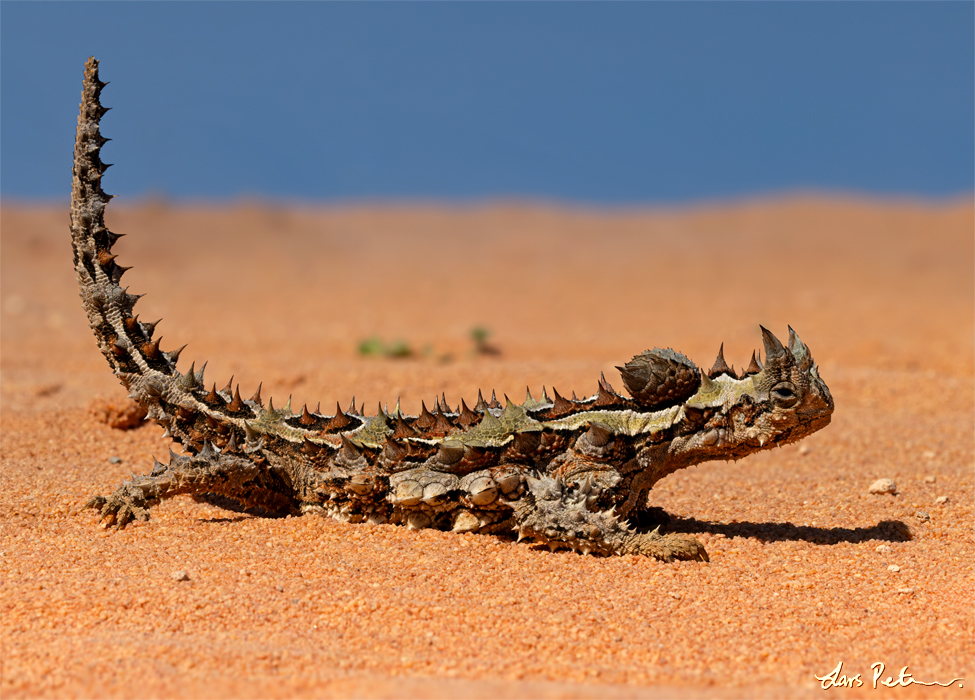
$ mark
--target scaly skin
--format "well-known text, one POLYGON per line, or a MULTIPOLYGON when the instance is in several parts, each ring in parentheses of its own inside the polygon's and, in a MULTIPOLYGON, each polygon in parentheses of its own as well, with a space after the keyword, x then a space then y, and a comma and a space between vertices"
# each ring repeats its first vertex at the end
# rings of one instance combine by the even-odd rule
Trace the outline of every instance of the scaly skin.
POLYGON ((111 250, 119 237, 104 226, 103 211, 110 198, 102 189, 99 120, 106 110, 99 103, 98 62, 92 58, 86 64, 74 159, 71 222, 74 259, 83 303, 99 347, 123 386, 187 453, 123 484, 110 496, 94 496, 88 503, 108 526, 123 527, 133 519, 148 520, 151 506, 181 493, 271 514, 319 512, 347 522, 395 523, 465 532, 504 533, 584 553, 649 555, 663 560, 708 558, 703 546, 691 536, 634 530, 626 522, 646 512, 648 492, 661 477, 702 461, 736 459, 800 439, 829 424, 834 402, 806 347, 791 328, 787 346, 762 327, 765 365, 756 356, 739 376, 726 365, 722 352, 706 374, 679 352, 657 349, 643 352, 619 369, 631 399, 620 395, 601 377, 596 395, 580 400, 529 396, 522 405, 479 398, 473 410, 464 401, 452 411, 443 398, 417 416, 382 410, 368 417, 354 407, 331 415, 263 404, 259 391, 249 400, 240 399, 239 387, 205 388, 202 370, 177 371, 178 350, 164 353, 153 335, 155 324, 140 321, 132 313, 137 299, 118 284, 125 270, 116 264, 111 250))

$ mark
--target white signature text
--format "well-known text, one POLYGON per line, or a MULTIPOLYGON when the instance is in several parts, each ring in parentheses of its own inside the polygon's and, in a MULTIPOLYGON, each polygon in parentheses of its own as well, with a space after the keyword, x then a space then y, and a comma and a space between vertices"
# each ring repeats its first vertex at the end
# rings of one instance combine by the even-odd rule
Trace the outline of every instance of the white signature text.
MULTIPOLYGON (((880 662, 871 664, 872 676, 872 686, 875 690, 879 685, 889 688, 909 686, 913 684, 928 686, 936 685, 946 687, 951 686, 958 681, 958 688, 963 688, 963 678, 955 678, 947 682, 932 681, 928 682, 915 679, 912 674, 908 672, 908 666, 902 667, 897 678, 888 676, 885 680, 881 680, 886 666, 880 662)), ((823 690, 835 687, 861 687, 864 683, 859 673, 851 676, 842 674, 843 663, 841 660, 831 672, 823 676, 814 676, 820 683, 823 690)))

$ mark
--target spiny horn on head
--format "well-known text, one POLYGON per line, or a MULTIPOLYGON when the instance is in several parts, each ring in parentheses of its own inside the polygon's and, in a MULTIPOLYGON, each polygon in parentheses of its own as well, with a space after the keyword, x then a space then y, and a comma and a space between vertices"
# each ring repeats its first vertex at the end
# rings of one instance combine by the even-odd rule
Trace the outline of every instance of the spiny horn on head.
POLYGON ((750 362, 748 366, 745 371, 745 376, 749 375, 761 373, 762 369, 757 360, 755 351, 753 351, 750 362))
POLYGON ((760 326, 762 333, 766 359, 766 365, 770 367, 780 367, 788 365, 791 360, 791 355, 785 348, 776 336, 764 326, 760 326))
POLYGON ((789 349, 796 361, 798 365, 803 371, 807 371, 813 364, 813 360, 810 352, 808 348, 799 337, 791 326, 789 326, 789 349))

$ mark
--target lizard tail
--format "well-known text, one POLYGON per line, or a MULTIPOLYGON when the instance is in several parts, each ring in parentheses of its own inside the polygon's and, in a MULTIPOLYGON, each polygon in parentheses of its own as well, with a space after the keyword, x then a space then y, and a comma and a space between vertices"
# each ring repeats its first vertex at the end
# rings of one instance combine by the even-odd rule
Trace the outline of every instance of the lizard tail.
POLYGON ((117 264, 111 250, 121 235, 110 231, 104 223, 104 210, 111 197, 101 187, 102 176, 110 165, 100 161, 100 149, 108 140, 99 131, 100 118, 110 109, 100 104, 99 95, 105 84, 98 79, 98 60, 90 57, 86 63, 74 152, 71 209, 71 227, 74 262, 83 304, 99 347, 117 376, 127 388, 133 381, 133 375, 151 378, 155 375, 166 378, 179 377, 176 366, 180 350, 164 352, 159 348, 159 339, 152 339, 156 323, 141 322, 133 314, 134 305, 141 296, 130 294, 120 286, 120 280, 128 269, 117 264))
POLYGON ((100 149, 108 140, 99 132, 99 121, 108 109, 100 104, 99 95, 106 83, 99 80, 97 59, 89 58, 86 62, 74 152, 71 209, 71 229, 74 260, 82 302, 99 347, 117 377, 130 392, 129 396, 146 409, 149 416, 164 426, 170 435, 194 452, 202 445, 193 425, 206 417, 225 420, 228 412, 248 419, 255 416, 257 404, 230 397, 229 391, 207 393, 203 386, 203 371, 192 368, 184 375, 177 371, 176 364, 182 348, 166 352, 160 348, 160 339, 152 337, 158 322, 141 322, 132 310, 141 295, 130 294, 119 283, 127 269, 116 263, 112 248, 121 236, 110 231, 105 225, 104 210, 111 197, 101 188, 101 179, 108 167, 100 158, 100 149), (182 425, 176 426, 177 415, 182 425))

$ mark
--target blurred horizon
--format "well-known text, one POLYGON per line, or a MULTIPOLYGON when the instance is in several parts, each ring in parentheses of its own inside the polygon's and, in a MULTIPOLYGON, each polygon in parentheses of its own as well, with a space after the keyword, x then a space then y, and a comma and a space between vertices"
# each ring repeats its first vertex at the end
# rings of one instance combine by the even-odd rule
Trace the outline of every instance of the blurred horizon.
MULTIPOLYGON (((670 201, 600 201, 526 195, 491 195, 464 197, 446 197, 370 196, 335 198, 304 198, 246 193, 223 196, 171 196, 162 192, 152 192, 118 195, 115 188, 105 187, 112 196, 110 210, 158 209, 175 211, 198 208, 229 209, 236 208, 316 210, 354 210, 362 208, 397 210, 420 210, 434 208, 449 211, 474 211, 482 209, 575 210, 580 212, 633 214, 676 213, 739 208, 816 203, 873 207, 896 206, 926 209, 950 209, 962 206, 975 207, 975 191, 951 193, 940 195, 892 194, 838 190, 789 189, 670 201)), ((70 206, 70 191, 57 196, 41 197, 0 196, 0 206, 29 210, 70 206)))
POLYGON ((71 155, 84 58, 99 57, 106 105, 104 160, 117 164, 106 174, 106 190, 128 202, 327 205, 475 205, 513 203, 636 208, 820 197, 948 203, 975 195, 975 3, 309 3, 5 2, 0 3, 0 197, 3 204, 66 203, 70 190, 71 155))

